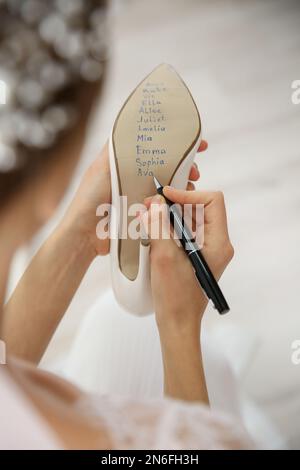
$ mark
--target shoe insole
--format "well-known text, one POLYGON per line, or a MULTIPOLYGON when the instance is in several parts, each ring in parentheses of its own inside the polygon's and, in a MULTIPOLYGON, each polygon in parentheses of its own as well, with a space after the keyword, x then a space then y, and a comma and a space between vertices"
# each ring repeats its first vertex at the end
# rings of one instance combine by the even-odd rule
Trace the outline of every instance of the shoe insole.
MULTIPOLYGON (((135 203, 143 203, 145 197, 155 194, 155 188, 153 182, 154 174, 163 185, 169 184, 180 163, 193 147, 199 137, 201 126, 198 110, 188 89, 180 77, 172 67, 166 64, 162 64, 153 70, 137 87, 129 97, 123 106, 116 120, 113 131, 113 144, 120 189, 120 196, 127 196, 127 204, 128 208, 135 203)), ((119 263, 121 271, 129 280, 134 280, 138 273, 140 239, 136 240, 129 238, 119 240, 119 263)), ((127 217, 123 214, 121 224, 127 220, 127 226, 135 216, 127 217)))

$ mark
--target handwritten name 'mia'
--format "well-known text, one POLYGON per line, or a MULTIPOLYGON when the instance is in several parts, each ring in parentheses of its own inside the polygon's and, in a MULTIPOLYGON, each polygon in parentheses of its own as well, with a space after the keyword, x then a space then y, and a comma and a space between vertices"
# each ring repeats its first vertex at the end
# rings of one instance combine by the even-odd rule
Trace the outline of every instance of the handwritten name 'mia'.
POLYGON ((300 104, 300 80, 294 80, 292 83, 291 88, 294 90, 291 96, 291 100, 293 104, 297 105, 300 104))

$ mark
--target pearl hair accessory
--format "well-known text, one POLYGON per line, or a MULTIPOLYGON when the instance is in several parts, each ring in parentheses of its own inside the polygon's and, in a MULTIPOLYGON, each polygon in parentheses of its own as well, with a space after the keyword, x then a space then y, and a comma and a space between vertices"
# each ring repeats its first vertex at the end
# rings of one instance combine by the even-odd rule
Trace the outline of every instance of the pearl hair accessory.
POLYGON ((103 63, 107 60, 108 42, 108 26, 105 2, 97 0, 0 0, 0 79, 2 100, 0 104, 0 172, 11 171, 19 165, 20 147, 37 150, 50 148, 54 144, 61 132, 72 126, 76 119, 77 111, 74 105, 65 98, 63 92, 72 86, 85 82, 95 82, 101 79, 103 71, 103 63))

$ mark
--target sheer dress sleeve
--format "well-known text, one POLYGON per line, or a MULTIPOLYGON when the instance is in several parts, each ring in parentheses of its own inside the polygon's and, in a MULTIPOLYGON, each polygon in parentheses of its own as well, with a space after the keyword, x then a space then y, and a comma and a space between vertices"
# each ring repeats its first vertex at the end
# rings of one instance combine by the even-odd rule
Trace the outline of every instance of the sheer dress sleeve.
POLYGON ((113 449, 143 449, 156 450, 163 449, 167 450, 178 449, 194 450, 203 449, 251 449, 255 447, 242 424, 230 416, 212 411, 206 406, 198 404, 191 404, 169 399, 155 400, 138 400, 134 401, 120 397, 102 396, 85 397, 78 403, 78 407, 81 412, 90 416, 101 429, 107 433, 113 449))

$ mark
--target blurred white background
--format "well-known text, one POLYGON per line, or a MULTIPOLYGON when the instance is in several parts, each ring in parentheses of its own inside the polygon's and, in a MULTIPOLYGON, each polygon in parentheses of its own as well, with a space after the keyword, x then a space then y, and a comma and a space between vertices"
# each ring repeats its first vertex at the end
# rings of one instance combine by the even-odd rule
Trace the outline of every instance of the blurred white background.
MULTIPOLYGON (((199 107, 203 125, 203 136, 209 143, 209 150, 197 158, 201 174, 200 188, 223 189, 227 202, 230 231, 236 254, 222 281, 222 286, 231 306, 231 314, 219 318, 211 308, 206 315, 206 328, 213 333, 216 349, 227 356, 237 373, 241 390, 254 400, 278 426, 292 447, 300 447, 300 371, 300 367, 291 363, 292 341, 300 338, 300 307, 299 303, 300 279, 300 105, 291 104, 292 81, 300 78, 300 5, 298 1, 230 0, 120 0, 113 2, 111 18, 111 36, 112 52, 105 92, 96 109, 85 150, 72 186, 56 216, 30 246, 18 254, 11 282, 12 288, 31 256, 59 219, 78 184, 83 171, 93 159, 106 140, 118 110, 137 83, 159 63, 168 62, 176 68, 188 85, 199 107)), ((56 334, 43 361, 43 366, 66 375, 88 390, 153 396, 161 393, 161 368, 158 342, 153 318, 137 319, 119 310, 110 292, 109 257, 96 261, 84 280, 56 334)))

